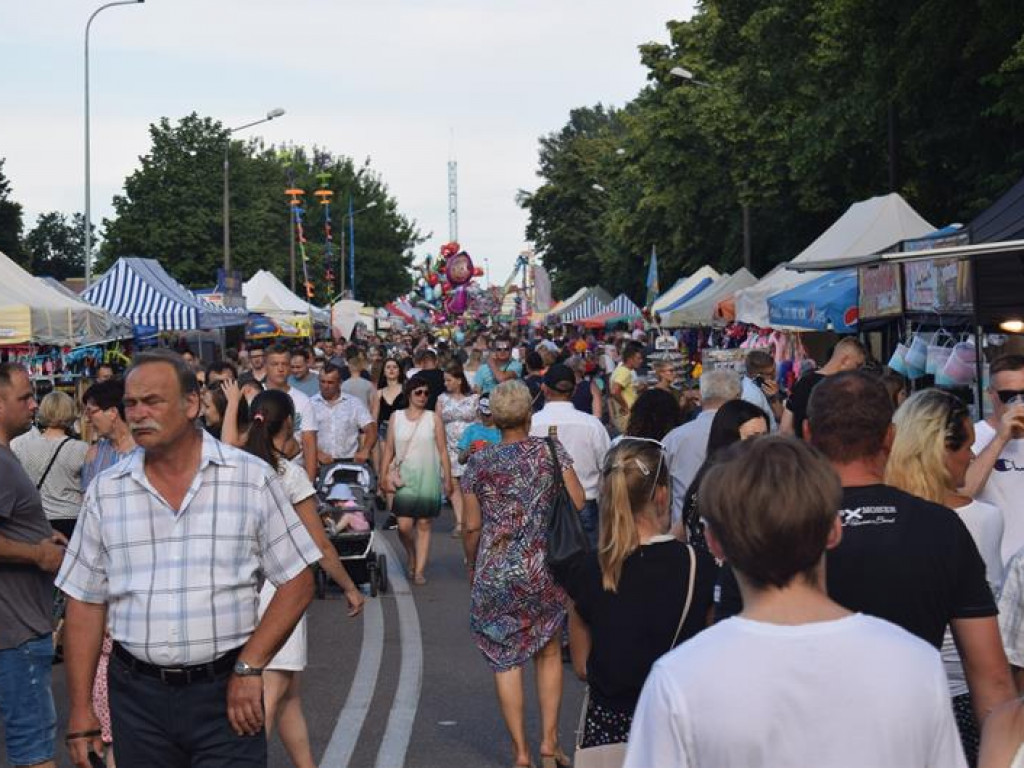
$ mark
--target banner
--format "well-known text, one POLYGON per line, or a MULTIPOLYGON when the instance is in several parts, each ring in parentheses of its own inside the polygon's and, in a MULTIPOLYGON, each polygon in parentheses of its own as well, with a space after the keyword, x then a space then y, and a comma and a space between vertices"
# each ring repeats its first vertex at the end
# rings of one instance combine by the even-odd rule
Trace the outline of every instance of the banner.
POLYGON ((897 316, 902 313, 901 271, 898 264, 881 264, 876 266, 860 267, 858 271, 859 296, 858 301, 860 319, 871 319, 897 316))

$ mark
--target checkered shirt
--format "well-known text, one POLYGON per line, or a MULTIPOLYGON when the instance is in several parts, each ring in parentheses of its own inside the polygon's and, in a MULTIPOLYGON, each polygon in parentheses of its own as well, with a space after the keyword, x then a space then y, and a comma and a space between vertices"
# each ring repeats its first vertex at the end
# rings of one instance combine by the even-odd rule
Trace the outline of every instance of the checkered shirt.
POLYGON ((257 577, 261 572, 276 586, 284 584, 320 558, 320 553, 288 500, 279 478, 270 466, 254 456, 224 444, 204 433, 200 466, 177 515, 147 480, 144 469, 144 451, 137 451, 99 475, 87 491, 83 508, 55 585, 77 601, 108 605, 107 621, 112 637, 139 659, 164 667, 207 663, 246 643, 257 624, 257 577))
POLYGON ((318 427, 317 439, 318 449, 336 459, 351 459, 359 448, 360 430, 374 422, 369 411, 361 400, 343 392, 337 400, 328 402, 319 394, 310 399, 318 427))
POLYGON ((1003 643, 1008 660, 1014 667, 1024 667, 1024 549, 1015 555, 1006 566, 1002 588, 998 601, 999 614, 998 619, 1003 643))

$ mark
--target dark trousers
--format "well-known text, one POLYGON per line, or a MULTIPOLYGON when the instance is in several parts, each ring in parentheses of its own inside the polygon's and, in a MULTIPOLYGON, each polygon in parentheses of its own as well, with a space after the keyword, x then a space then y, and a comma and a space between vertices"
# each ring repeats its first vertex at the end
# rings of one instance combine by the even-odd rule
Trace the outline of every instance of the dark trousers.
POLYGON ((181 686, 166 685, 157 679, 132 672, 122 660, 112 655, 109 666, 109 694, 116 762, 120 768, 267 768, 266 732, 253 736, 237 736, 227 720, 227 675, 211 681, 200 681, 181 686))
POLYGON ((580 512, 580 516, 582 527, 592 549, 596 550, 599 536, 599 512, 597 500, 587 500, 580 512))

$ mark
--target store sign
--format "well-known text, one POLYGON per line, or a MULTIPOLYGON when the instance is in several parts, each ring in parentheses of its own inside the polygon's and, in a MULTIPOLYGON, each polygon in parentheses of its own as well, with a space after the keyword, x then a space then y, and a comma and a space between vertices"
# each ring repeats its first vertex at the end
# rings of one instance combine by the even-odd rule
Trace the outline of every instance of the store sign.
POLYGON ((908 262, 903 265, 906 290, 906 308, 908 312, 952 313, 969 313, 973 310, 971 267, 968 261, 953 257, 933 259, 916 262, 908 262))
POLYGON ((897 316, 902 313, 902 303, 900 269, 898 264, 882 264, 858 268, 859 298, 859 318, 870 319, 897 316))

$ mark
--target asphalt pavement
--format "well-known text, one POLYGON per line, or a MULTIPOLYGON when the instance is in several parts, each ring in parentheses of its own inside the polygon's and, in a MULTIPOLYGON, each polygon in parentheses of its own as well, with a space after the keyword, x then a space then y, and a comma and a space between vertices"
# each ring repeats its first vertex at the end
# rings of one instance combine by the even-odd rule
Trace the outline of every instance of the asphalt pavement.
MULTIPOLYGON (((436 522, 425 586, 410 586, 406 579, 396 532, 377 532, 378 548, 388 556, 392 590, 376 598, 367 598, 367 607, 362 616, 350 620, 341 594, 333 590, 312 605, 309 612, 309 662, 303 677, 303 701, 314 755, 322 768, 446 768, 450 766, 498 767, 511 765, 511 747, 499 710, 490 670, 475 645, 469 630, 469 589, 463 564, 461 540, 451 538, 452 514, 447 508, 436 522)), ((560 726, 562 748, 570 755, 583 689, 567 663, 560 726)), ((527 726, 536 762, 540 728, 532 670, 525 670, 527 726)), ((62 739, 67 713, 63 665, 54 667, 54 691, 62 739)), ((285 768, 292 765, 277 736, 270 741, 270 767, 285 768)), ((59 748, 59 766, 71 766, 63 749, 59 748)), ((0 767, 8 768, 8 763, 0 756, 0 767)))

